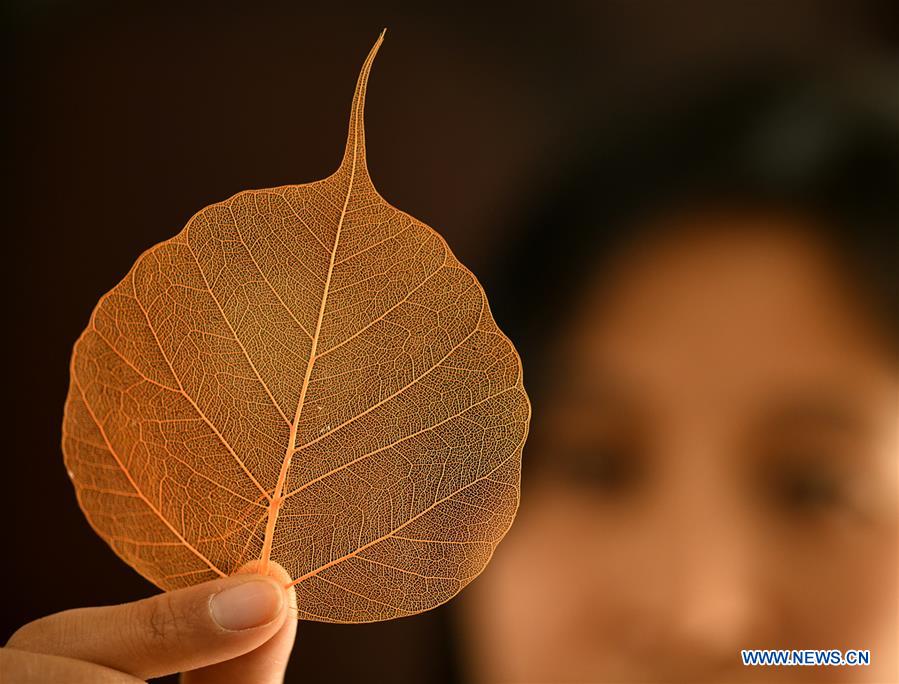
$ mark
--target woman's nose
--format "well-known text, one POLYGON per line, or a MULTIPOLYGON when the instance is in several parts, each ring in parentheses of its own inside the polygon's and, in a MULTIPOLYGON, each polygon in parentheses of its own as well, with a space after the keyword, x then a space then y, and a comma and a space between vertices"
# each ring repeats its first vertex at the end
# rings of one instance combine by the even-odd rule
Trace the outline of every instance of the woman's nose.
POLYGON ((643 643, 674 671, 718 671, 740 661, 740 649, 758 647, 765 635, 763 585, 758 544, 748 512, 741 510, 739 502, 724 491, 686 491, 668 501, 654 517, 658 541, 653 562, 655 585, 651 593, 652 604, 644 615, 654 627, 646 632, 653 643, 643 643))
POLYGON ((755 560, 750 541, 740 529, 723 515, 711 511, 677 535, 681 549, 675 551, 670 587, 670 607, 667 626, 668 642, 678 649, 718 652, 738 658, 740 648, 752 647, 751 639, 758 627, 758 609, 762 604, 755 560))

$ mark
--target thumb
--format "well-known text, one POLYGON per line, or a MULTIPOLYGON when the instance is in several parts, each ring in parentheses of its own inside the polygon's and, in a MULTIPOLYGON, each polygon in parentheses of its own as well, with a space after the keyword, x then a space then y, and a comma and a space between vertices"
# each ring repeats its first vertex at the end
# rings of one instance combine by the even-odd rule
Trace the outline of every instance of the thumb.
MULTIPOLYGON (((287 665, 296 636, 297 626, 297 603, 295 589, 291 586, 287 589, 288 615, 275 635, 258 648, 236 658, 185 673, 181 680, 182 684, 244 684, 248 682, 255 684, 277 684, 283 681, 287 665)), ((267 572, 281 582, 281 587, 291 582, 290 575, 277 563, 271 562, 267 572)), ((238 572, 254 572, 258 570, 258 561, 253 561, 242 567, 238 572)))
POLYGON ((244 574, 217 580, 123 605, 71 610, 49 616, 28 624, 17 631, 6 645, 11 648, 78 659, 109 667, 145 679, 193 669, 235 658, 256 648, 278 633, 288 614, 288 596, 280 583, 271 577, 244 574))

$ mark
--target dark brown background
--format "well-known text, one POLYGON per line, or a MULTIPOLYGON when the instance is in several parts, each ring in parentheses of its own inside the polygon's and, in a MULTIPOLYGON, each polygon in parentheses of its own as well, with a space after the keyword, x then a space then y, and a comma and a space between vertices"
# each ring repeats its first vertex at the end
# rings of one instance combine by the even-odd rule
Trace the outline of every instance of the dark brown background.
MULTIPOLYGON (((317 180, 333 172, 342 151, 350 98, 360 63, 382 27, 389 31, 375 66, 366 105, 371 174, 385 198, 440 230, 461 260, 489 282, 483 270, 514 236, 525 201, 561 172, 583 129, 642 98, 676 96, 679 84, 709 69, 776 53, 832 69, 895 51, 897 21, 891 2, 559 2, 505 9, 422 3, 332 3, 247 3, 243 6, 19 0, 8 11, 7 105, 12 192, 5 205, 6 324, 9 419, 14 438, 7 448, 2 473, 7 542, 4 546, 1 641, 26 621, 67 608, 133 600, 155 590, 113 555, 82 517, 63 467, 59 441, 70 349, 98 298, 121 278, 142 250, 174 234, 197 209, 245 189, 317 180)), ((448 607, 426 616, 361 627, 302 624, 287 681, 448 681, 452 676, 444 631, 448 607)))

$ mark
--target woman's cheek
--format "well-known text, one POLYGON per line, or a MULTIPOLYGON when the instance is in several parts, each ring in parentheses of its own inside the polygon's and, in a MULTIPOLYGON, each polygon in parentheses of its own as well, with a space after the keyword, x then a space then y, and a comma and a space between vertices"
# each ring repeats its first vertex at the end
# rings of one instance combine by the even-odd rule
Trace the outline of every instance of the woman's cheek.
POLYGON ((767 556, 767 576, 772 588, 770 596, 781 627, 774 648, 870 649, 872 656, 872 667, 853 674, 868 682, 867 677, 882 677, 879 673, 890 673, 894 678, 896 669, 897 619, 899 612, 899 530, 895 521, 871 520, 837 516, 814 524, 769 530, 767 548, 758 550, 767 556))
POLYGON ((598 505, 595 493, 547 478, 528 487, 518 519, 486 571, 466 593, 463 615, 468 641, 466 648, 473 671, 486 673, 482 681, 515 681, 604 680, 628 666, 626 654, 617 644, 633 620, 632 598, 641 580, 629 555, 635 538, 621 529, 628 523, 598 505))

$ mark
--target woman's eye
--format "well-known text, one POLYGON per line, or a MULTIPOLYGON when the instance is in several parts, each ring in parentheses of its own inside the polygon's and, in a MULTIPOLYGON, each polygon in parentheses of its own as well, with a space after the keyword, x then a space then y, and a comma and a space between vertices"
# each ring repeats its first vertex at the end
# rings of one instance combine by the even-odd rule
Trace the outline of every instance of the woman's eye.
POLYGON ((634 454, 622 449, 599 448, 585 448, 569 451, 562 456, 562 466, 567 477, 576 485, 592 488, 606 494, 622 494, 637 488, 643 475, 639 458, 634 454))
POLYGON ((785 467, 778 472, 770 483, 776 504, 786 511, 796 513, 808 513, 821 512, 838 507, 843 501, 842 484, 839 477, 823 468, 812 465, 795 467, 785 467))

